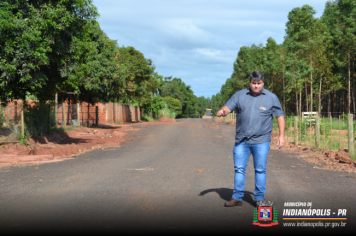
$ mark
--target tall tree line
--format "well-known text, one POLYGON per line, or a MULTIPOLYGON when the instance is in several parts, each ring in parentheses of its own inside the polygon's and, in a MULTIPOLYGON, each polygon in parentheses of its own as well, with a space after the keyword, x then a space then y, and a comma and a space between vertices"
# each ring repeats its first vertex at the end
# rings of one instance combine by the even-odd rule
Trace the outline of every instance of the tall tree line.
POLYGON ((265 88, 276 94, 280 100, 286 114, 291 115, 299 115, 304 111, 356 113, 355 87, 356 31, 356 0, 337 0, 335 1, 327 1, 323 14, 319 19, 315 17, 315 10, 309 5, 294 8, 289 12, 285 30, 286 34, 283 43, 279 44, 270 36, 265 45, 254 45, 241 47, 234 62, 232 75, 222 86, 220 92, 212 97, 213 105, 213 112, 217 112, 235 92, 248 87, 250 71, 258 70, 265 73, 265 88))
POLYGON ((180 78, 163 77, 156 72, 153 62, 133 47, 119 47, 117 41, 109 38, 101 29, 97 19, 99 15, 97 9, 90 0, 9 0, 0 2, 0 100, 4 105, 11 100, 18 99, 26 100, 29 96, 37 98, 41 102, 53 100, 56 93, 71 92, 79 93, 79 100, 89 102, 93 104, 97 102, 120 102, 126 104, 136 104, 146 109, 161 109, 167 103, 176 113, 178 117, 198 117, 197 106, 197 99, 189 85, 185 84, 180 78))

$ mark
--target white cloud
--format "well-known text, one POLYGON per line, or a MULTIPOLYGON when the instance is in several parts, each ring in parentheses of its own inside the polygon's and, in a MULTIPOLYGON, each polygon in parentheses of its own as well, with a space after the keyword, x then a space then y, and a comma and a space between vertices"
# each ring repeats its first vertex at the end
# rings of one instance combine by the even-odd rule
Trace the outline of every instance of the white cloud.
POLYGON ((211 33, 207 31, 202 29, 191 23, 179 22, 168 22, 163 25, 161 30, 164 38, 165 36, 167 45, 174 47, 183 48, 189 48, 196 47, 200 45, 209 45, 213 37, 211 33))
POLYGON ((117 41, 120 46, 132 46, 141 52, 155 64, 157 73, 166 76, 180 77, 187 85, 190 85, 197 96, 210 96, 220 91, 221 86, 231 74, 233 70, 233 65, 240 47, 255 44, 266 44, 266 40, 270 37, 274 38, 278 44, 283 42, 288 13, 294 8, 309 4, 317 11, 316 17, 320 17, 324 9, 326 0, 272 0, 268 1, 262 0, 252 0, 248 1, 236 0, 182 0, 178 1, 156 0, 149 1, 145 0, 94 0, 94 5, 96 5, 101 16, 98 20, 102 29, 106 32, 109 37, 117 41))
POLYGON ((209 49, 203 48, 197 48, 194 50, 200 54, 210 57, 214 57, 219 55, 222 52, 219 50, 210 49, 208 48, 209 49))

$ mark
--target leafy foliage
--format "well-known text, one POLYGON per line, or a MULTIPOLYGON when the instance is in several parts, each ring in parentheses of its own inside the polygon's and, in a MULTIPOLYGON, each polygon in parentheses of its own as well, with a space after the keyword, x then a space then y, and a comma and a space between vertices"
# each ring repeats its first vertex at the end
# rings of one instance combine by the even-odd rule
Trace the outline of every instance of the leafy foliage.
POLYGON ((309 5, 293 8, 288 14, 288 20, 286 24, 286 35, 282 44, 277 44, 275 40, 270 37, 265 44, 246 46, 240 48, 233 66, 233 71, 231 75, 221 87, 221 91, 211 98, 213 113, 220 109, 234 93, 249 86, 249 76, 252 71, 257 70, 264 72, 265 78, 265 88, 275 93, 280 100, 286 114, 299 114, 303 111, 315 111, 322 112, 323 104, 328 104, 328 112, 331 108, 331 102, 338 103, 332 107, 340 107, 337 96, 342 90, 347 91, 347 106, 349 112, 351 105, 351 97, 353 97, 353 104, 355 108, 355 88, 356 34, 356 2, 352 0, 327 1, 322 17, 315 18, 316 11, 309 5), (334 100, 330 101, 330 94, 334 95, 334 100), (219 105, 214 108, 214 102, 219 105))
POLYGON ((27 91, 42 100, 50 99, 55 92, 61 90, 70 90, 76 88, 76 84, 68 77, 72 72, 78 62, 78 45, 80 40, 85 40, 84 36, 88 30, 88 24, 90 25, 98 15, 96 8, 92 4, 91 0, 59 0, 55 1, 35 0, 11 0, 0 2, 0 77, 0 100, 14 99, 17 98, 25 99, 27 91))
POLYGON ((162 99, 163 101, 167 106, 170 111, 174 112, 175 116, 178 116, 182 114, 182 105, 179 100, 169 96, 167 97, 163 97, 162 99))
POLYGON ((190 118, 198 117, 199 115, 196 104, 197 102, 197 98, 193 93, 192 89, 189 85, 185 85, 185 83, 179 78, 166 77, 165 79, 165 83, 163 84, 159 90, 160 94, 162 97, 166 97, 170 96, 171 97, 179 100, 181 104, 182 108, 182 111, 180 115, 176 116, 180 118, 185 118, 192 117, 190 118))
POLYGON ((138 102, 147 106, 150 102, 152 97, 151 97, 156 91, 158 86, 158 82, 153 74, 155 68, 150 59, 146 59, 141 52, 137 51, 134 47, 120 47, 119 52, 118 59, 120 64, 119 66, 121 70, 120 72, 123 79, 125 81, 123 85, 120 90, 120 94, 123 96, 123 100, 127 100, 130 104, 133 100, 138 101, 138 102))

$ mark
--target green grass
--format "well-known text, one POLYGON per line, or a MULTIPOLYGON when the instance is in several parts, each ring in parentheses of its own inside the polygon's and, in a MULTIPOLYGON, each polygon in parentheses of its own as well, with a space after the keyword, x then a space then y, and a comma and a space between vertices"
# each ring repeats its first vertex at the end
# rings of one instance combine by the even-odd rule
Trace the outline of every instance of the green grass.
POLYGON ((162 109, 158 111, 158 116, 161 117, 165 116, 166 117, 175 119, 176 115, 174 111, 172 111, 168 108, 167 104, 165 104, 165 108, 162 109))
MULTIPOLYGON (((322 130, 323 126, 324 124, 326 130, 330 129, 330 118, 328 117, 321 117, 320 119, 321 127, 322 130)), ((286 116, 286 126, 290 127, 294 126, 294 116, 286 116)), ((347 124, 347 120, 343 119, 340 119, 340 130, 347 130, 348 128, 347 124)), ((337 118, 332 118, 332 129, 339 129, 339 119, 337 118)), ((277 119, 275 117, 273 120, 273 125, 277 127, 278 127, 277 119)), ((309 127, 311 123, 303 121, 303 124, 304 126, 304 122, 308 128, 309 127)), ((299 127, 302 122, 299 116, 298 121, 299 127)), ((312 126, 314 126, 313 123, 312 126)))
POLYGON ((156 120, 147 115, 144 114, 141 119, 143 121, 149 122, 153 122, 156 121, 156 120))
MULTIPOLYGON (((339 137, 339 132, 335 131, 332 132, 332 135, 330 135, 330 130, 326 130, 326 135, 320 135, 320 138, 319 149, 326 150, 326 149, 331 150, 348 149, 348 140, 347 133, 345 133, 340 136, 339 137), (341 142, 341 147, 340 144, 340 140, 341 142)), ((313 134, 307 133, 301 137, 300 132, 298 135, 298 144, 302 146, 309 146, 313 148, 317 148, 315 146, 315 134, 312 130, 313 134)), ((294 142, 294 131, 290 131, 285 133, 286 141, 295 143, 294 142)), ((278 132, 278 128, 277 130, 274 132, 278 132)))
MULTIPOLYGON (((347 130, 348 128, 347 123, 348 122, 342 119, 340 119, 340 123, 339 123, 339 119, 333 118, 332 119, 332 129, 339 129, 339 125, 340 125, 340 130, 347 130)), ((329 128, 330 130, 330 118, 323 117, 325 118, 321 118, 321 122, 322 121, 324 120, 325 126, 325 128, 329 128)))
MULTIPOLYGON (((319 149, 324 150, 329 150, 348 149, 348 139, 347 132, 342 132, 340 137, 338 130, 343 131, 348 129, 347 125, 347 121, 344 119, 340 119, 332 118, 331 123, 329 117, 325 117, 320 119, 320 138, 319 149), (331 136, 331 126, 333 131, 331 136)), ((298 144, 302 146, 309 146, 315 148, 315 133, 314 129, 315 127, 312 123, 312 134, 309 133, 310 127, 310 123, 298 121, 298 144)), ((287 132, 288 127, 294 127, 294 116, 290 116, 286 118, 286 131, 285 133, 286 141, 294 143, 294 131, 292 131, 292 128, 287 132)), ((278 132, 278 124, 275 118, 273 122, 274 128, 274 132, 278 132)))

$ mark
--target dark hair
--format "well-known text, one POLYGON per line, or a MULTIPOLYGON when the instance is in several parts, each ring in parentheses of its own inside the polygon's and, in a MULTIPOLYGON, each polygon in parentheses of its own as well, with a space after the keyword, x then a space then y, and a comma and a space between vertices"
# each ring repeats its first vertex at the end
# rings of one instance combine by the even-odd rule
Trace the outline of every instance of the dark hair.
POLYGON ((252 79, 256 81, 258 81, 262 79, 263 83, 265 80, 263 72, 257 71, 252 71, 250 75, 250 83, 252 79))

